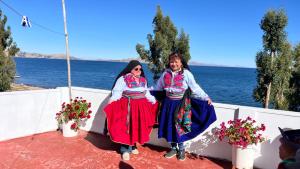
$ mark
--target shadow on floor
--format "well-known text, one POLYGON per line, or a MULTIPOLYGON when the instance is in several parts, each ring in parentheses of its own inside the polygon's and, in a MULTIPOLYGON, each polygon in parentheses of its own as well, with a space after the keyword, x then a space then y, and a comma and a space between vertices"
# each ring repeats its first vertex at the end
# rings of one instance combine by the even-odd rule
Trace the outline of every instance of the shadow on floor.
POLYGON ((131 165, 124 162, 125 161, 120 161, 119 165, 119 169, 134 169, 131 165))
POLYGON ((88 133, 84 139, 88 141, 98 148, 103 150, 107 150, 119 152, 120 146, 120 144, 115 143, 111 141, 109 136, 105 136, 100 134, 89 132, 88 133))

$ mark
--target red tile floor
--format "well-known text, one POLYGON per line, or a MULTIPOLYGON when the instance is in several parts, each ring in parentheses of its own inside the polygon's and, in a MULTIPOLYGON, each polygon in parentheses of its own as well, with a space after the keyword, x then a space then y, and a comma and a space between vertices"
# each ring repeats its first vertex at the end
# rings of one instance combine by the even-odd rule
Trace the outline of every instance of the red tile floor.
POLYGON ((63 137, 61 132, 55 131, 0 142, 0 169, 55 169, 59 168, 66 169, 81 169, 85 168, 92 169, 133 169, 174 169, 178 168, 182 169, 186 168, 191 169, 219 169, 226 168, 231 169, 231 163, 214 159, 210 159, 203 157, 198 157, 194 155, 188 154, 185 161, 179 161, 175 158, 169 159, 164 158, 163 155, 168 149, 149 145, 138 145, 138 148, 141 154, 135 155, 131 155, 130 161, 122 161, 120 154, 118 153, 119 145, 110 141, 109 137, 98 134, 81 131, 77 137, 69 138, 63 137))

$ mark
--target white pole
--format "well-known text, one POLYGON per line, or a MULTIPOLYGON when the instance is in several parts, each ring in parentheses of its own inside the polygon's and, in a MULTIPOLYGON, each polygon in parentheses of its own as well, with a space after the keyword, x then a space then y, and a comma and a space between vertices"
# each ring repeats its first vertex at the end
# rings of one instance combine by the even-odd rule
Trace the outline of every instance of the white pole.
POLYGON ((68 81, 69 93, 69 97, 70 103, 72 98, 71 89, 71 76, 70 61, 69 51, 68 40, 67 24, 66 21, 67 23, 66 19, 65 4, 64 0, 62 0, 63 13, 64 21, 64 29, 65 35, 66 51, 67 64, 68 72, 68 81))

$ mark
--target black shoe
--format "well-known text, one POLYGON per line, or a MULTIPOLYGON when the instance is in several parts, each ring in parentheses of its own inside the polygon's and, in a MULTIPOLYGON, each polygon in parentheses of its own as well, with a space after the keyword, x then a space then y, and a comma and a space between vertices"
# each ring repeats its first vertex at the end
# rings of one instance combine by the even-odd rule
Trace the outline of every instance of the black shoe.
POLYGON ((178 160, 183 161, 185 160, 185 150, 180 150, 178 153, 178 158, 177 156, 178 160))
POLYGON ((166 158, 171 158, 175 156, 176 156, 177 152, 177 150, 176 149, 172 149, 163 156, 166 158))

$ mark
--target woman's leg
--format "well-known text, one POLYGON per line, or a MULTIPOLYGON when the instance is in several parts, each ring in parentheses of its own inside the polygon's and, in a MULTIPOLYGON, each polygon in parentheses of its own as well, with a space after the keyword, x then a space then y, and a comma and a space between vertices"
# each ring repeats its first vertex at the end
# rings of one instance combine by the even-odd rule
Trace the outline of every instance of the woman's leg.
POLYGON ((132 150, 132 146, 121 144, 120 151, 122 155, 122 159, 125 160, 129 160, 130 158, 130 154, 132 150))
POLYGON ((127 145, 123 144, 121 144, 120 150, 121 154, 125 153, 126 152, 131 153, 132 149, 132 146, 127 145))
POLYGON ((139 152, 135 143, 133 147, 132 145, 132 149, 131 153, 134 154, 139 154, 139 152))
POLYGON ((185 148, 183 142, 179 143, 178 144, 179 149, 178 154, 178 159, 182 161, 185 160, 185 148))

